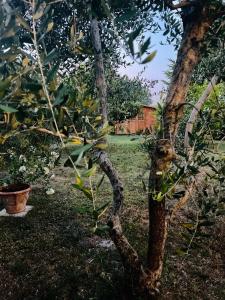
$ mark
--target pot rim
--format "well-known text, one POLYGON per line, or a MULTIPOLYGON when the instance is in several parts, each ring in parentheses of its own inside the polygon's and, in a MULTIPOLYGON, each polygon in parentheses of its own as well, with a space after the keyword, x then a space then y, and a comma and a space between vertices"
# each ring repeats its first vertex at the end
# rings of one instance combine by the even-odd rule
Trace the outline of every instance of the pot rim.
POLYGON ((10 184, 6 186, 1 186, 0 189, 0 196, 14 195, 23 193, 28 192, 32 191, 31 190, 31 186, 28 184, 10 184), (12 186, 21 186, 22 189, 17 191, 2 191, 3 188, 9 187, 12 186))

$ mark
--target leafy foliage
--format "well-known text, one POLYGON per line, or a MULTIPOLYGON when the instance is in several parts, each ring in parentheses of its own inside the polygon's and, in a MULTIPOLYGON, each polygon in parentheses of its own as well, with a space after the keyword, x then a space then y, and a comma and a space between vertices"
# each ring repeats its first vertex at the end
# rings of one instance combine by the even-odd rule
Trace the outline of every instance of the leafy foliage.
MULTIPOLYGON (((121 121, 136 116, 140 109, 141 105, 147 105, 151 103, 151 90, 156 82, 157 81, 150 81, 138 78, 130 79, 126 76, 120 76, 117 72, 110 69, 106 69, 107 90, 108 94, 107 98, 108 106, 108 117, 110 122, 121 121)), ((92 67, 87 64, 82 66, 81 68, 77 70, 76 76, 71 76, 66 82, 67 90, 75 90, 76 88, 83 91, 84 99, 85 97, 89 98, 91 94, 93 98, 96 97, 95 88, 95 82, 94 75, 92 67)))

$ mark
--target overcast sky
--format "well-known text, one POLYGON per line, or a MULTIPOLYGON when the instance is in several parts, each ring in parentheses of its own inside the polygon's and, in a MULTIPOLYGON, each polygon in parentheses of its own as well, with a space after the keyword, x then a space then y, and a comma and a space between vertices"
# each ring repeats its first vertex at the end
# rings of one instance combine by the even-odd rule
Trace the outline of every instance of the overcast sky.
MULTIPOLYGON (((165 78, 164 72, 168 69, 169 59, 176 59, 176 53, 172 45, 160 45, 161 41, 165 42, 165 38, 163 37, 162 33, 153 34, 149 33, 150 34, 146 34, 146 39, 150 35, 151 39, 152 51, 157 50, 157 54, 153 60, 153 61, 145 65, 141 65, 137 63, 132 64, 131 66, 126 67, 120 67, 119 72, 122 75, 127 75, 131 78, 137 76, 139 72, 143 71, 141 77, 151 80, 160 80, 159 84, 155 87, 154 92, 158 93, 163 87, 163 83, 162 82, 165 78)), ((155 95, 153 101, 155 104, 159 99, 159 95, 155 95)), ((133 61, 129 58, 127 58, 128 61, 133 61)))

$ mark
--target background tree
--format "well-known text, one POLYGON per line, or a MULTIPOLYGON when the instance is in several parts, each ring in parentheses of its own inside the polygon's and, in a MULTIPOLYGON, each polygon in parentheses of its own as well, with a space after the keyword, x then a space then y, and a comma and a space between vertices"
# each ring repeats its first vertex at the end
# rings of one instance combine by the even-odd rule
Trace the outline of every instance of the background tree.
POLYGON ((135 117, 138 113, 140 109, 141 105, 149 105, 151 102, 151 93, 150 89, 154 86, 154 82, 149 81, 145 81, 137 78, 130 79, 126 76, 116 76, 109 81, 110 83, 108 87, 108 94, 109 116, 109 121, 122 121, 131 118, 135 117))

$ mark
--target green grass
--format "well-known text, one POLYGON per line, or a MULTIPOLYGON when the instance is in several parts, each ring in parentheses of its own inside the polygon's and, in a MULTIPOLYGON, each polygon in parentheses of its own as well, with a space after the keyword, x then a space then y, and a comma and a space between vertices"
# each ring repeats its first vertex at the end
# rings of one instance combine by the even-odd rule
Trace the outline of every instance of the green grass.
MULTIPOLYGON (((104 249, 96 246, 96 240, 108 238, 107 232, 103 232, 98 236, 92 232, 94 223, 92 217, 92 203, 84 197, 82 193, 72 188, 75 176, 72 169, 60 167, 56 170, 54 186, 56 194, 48 197, 39 185, 34 188, 28 203, 35 208, 24 218, 0 218, 0 300, 49 300, 54 299, 77 300, 81 299, 88 300, 123 299, 123 268, 119 255, 115 249, 104 249)), ((165 266, 162 283, 163 293, 162 299, 223 299, 225 282, 221 257, 224 253, 225 238, 223 232, 218 225, 211 234, 212 238, 204 244, 201 249, 197 249, 184 259, 176 254, 176 249, 182 246, 181 226, 179 222, 186 220, 185 214, 170 229, 166 252, 165 266)), ((122 217, 124 232, 145 262, 148 231, 147 193, 143 190, 143 179, 147 184, 148 176, 148 155, 141 150, 140 139, 133 141, 131 136, 110 136, 109 154, 124 183, 125 202, 122 217)), ((96 205, 98 207, 112 199, 112 192, 109 182, 105 178, 96 205)), ((99 169, 98 174, 94 179, 94 184, 101 177, 99 169)), ((100 221, 105 224, 107 215, 100 221)))
POLYGON ((141 140, 142 142, 142 137, 138 135, 109 135, 108 138, 108 142, 112 144, 122 144, 126 145, 129 144, 140 143, 141 140))
MULTIPOLYGON (((109 238, 107 234, 103 232, 99 237, 91 231, 94 225, 92 217, 92 204, 90 200, 86 199, 82 193, 71 187, 75 179, 75 175, 72 169, 60 167, 56 170, 55 189, 57 194, 50 196, 46 195, 41 186, 34 187, 28 203, 35 208, 24 218, 0 218, 0 238, 1 242, 0 261, 0 300, 32 299, 120 299, 121 285, 123 275, 121 262, 117 251, 96 247, 95 239, 109 238)), ((125 183, 126 206, 130 209, 136 210, 138 206, 146 207, 147 201, 146 195, 143 191, 140 178, 146 159, 146 155, 140 151, 138 142, 131 142, 128 144, 123 142, 118 145, 114 143, 110 145, 109 150, 113 163, 118 169, 125 183), (134 154, 137 158, 133 161, 134 154)), ((128 210, 124 215, 126 219, 126 231, 129 237, 135 237, 133 245, 139 245, 141 230, 132 231, 139 223, 133 224, 133 219, 128 210)), ((105 178, 96 205, 98 207, 112 199, 112 192, 109 182, 105 178)), ((101 176, 100 172, 95 179, 95 183, 101 176)), ((140 210, 134 218, 140 218, 140 210)), ((106 224, 104 217, 101 224, 106 224)))

